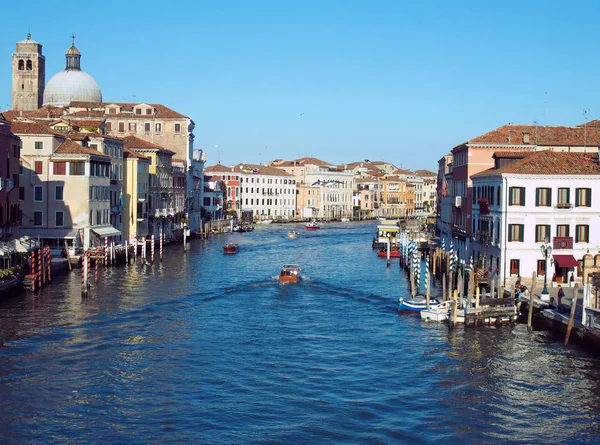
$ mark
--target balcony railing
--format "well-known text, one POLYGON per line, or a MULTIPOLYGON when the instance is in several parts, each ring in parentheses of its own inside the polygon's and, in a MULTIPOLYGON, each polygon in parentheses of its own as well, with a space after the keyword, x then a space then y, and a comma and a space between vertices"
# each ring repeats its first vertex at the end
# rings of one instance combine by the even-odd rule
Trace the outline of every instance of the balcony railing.
POLYGON ((572 207, 572 203, 557 203, 555 207, 557 209, 570 209, 572 207))

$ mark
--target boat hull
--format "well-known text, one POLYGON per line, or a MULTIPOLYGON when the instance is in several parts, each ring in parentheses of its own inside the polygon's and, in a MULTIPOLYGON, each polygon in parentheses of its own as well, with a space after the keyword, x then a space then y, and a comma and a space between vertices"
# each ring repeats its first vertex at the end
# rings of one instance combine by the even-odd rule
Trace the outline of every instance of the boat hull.
MULTIPOLYGON (((417 314, 426 309, 426 302, 425 297, 421 296, 417 296, 412 299, 406 299, 403 297, 400 298, 398 304, 398 313, 408 313, 417 314)), ((441 303, 434 299, 431 299, 429 305, 430 309, 434 309, 438 307, 441 303)))
POLYGON ((284 265, 281 270, 279 276, 279 281, 285 283, 298 283, 301 279, 300 271, 300 267, 296 265, 284 265))
POLYGON ((234 254, 235 254, 239 252, 239 245, 235 244, 226 244, 223 248, 224 250, 224 254, 229 254, 227 255, 234 254))

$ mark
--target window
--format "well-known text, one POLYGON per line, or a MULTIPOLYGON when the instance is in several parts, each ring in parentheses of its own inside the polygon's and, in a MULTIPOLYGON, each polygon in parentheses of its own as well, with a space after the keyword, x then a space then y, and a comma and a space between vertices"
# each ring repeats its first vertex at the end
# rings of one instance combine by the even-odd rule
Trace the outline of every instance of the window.
POLYGON ((148 108, 146 110, 146 115, 151 115, 152 113, 152 109, 148 108))
POLYGON ((71 162, 70 165, 70 175, 75 176, 84 175, 85 173, 85 163, 83 162, 71 162))
POLYGON ((570 189, 568 188, 559 188, 558 190, 557 203, 557 207, 560 208, 567 208, 571 207, 570 200, 570 189))
POLYGON ((117 109, 115 108, 109 108, 109 114, 117 114, 117 109))
POLYGON ((38 174, 43 174, 43 161, 35 161, 35 173, 38 174))
POLYGON ((24 70, 24 62, 22 59, 18 61, 18 70, 24 70))
POLYGON ((545 275, 546 267, 546 260, 537 260, 537 275, 539 276, 543 276, 545 275))
POLYGON ((37 150, 42 150, 43 148, 43 141, 35 141, 34 144, 34 148, 37 150))
POLYGON ((549 188, 536 188, 536 206, 540 206, 540 207, 544 206, 547 207, 551 206, 551 189, 549 188))
POLYGON ((64 186, 62 185, 57 185, 55 189, 55 200, 60 201, 62 201, 64 198, 64 186))
POLYGON ((545 242, 546 238, 550 239, 550 225, 536 225, 536 233, 535 238, 536 242, 545 242))
POLYGON ((524 225, 522 224, 509 224, 508 229, 509 233, 509 237, 508 241, 514 241, 523 242, 524 230, 524 225))
POLYGON ((510 262, 510 274, 513 275, 520 275, 520 260, 518 259, 511 259, 510 262))
POLYGON ((34 189, 34 201, 39 202, 43 201, 43 190, 42 186, 35 186, 34 189))
POLYGON ((155 126, 155 130, 157 133, 161 133, 162 131, 162 124, 160 123, 156 123, 155 126))
POLYGON ((180 133, 181 131, 181 124, 177 123, 174 125, 174 129, 175 133, 180 133))
POLYGON ((150 131, 150 123, 145 123, 144 126, 144 132, 146 133, 150 133, 151 129, 150 131))
POLYGON ((591 207, 591 189, 589 188, 580 188, 576 189, 576 199, 575 206, 578 207, 591 207))
POLYGON ((25 198, 25 188, 23 187, 19 187, 19 198, 20 200, 24 200, 25 198))
POLYGON ((55 212, 55 224, 57 227, 61 227, 64 226, 64 215, 63 211, 59 211, 55 212))
POLYGON ((589 226, 587 225, 576 225, 576 237, 575 242, 589 242, 589 226))
POLYGON ((136 123, 131 123, 130 121, 129 126, 129 132, 136 132, 136 123))
POLYGON ((557 225, 556 234, 557 237, 569 237, 570 227, 568 224, 566 225, 557 225))
POLYGON ((142 110, 141 108, 137 108, 135 111, 136 115, 140 115, 142 114, 142 110))
POLYGON ((525 206, 525 187, 509 187, 509 205, 520 206, 525 206))
POLYGON ((110 122, 106 122, 106 128, 108 132, 109 130, 109 133, 112 129, 112 123, 110 122))
POLYGON ((53 174, 56 175, 66 175, 66 163, 64 162, 56 162, 54 163, 53 164, 53 174))
POLYGON ((43 222, 42 212, 40 211, 35 211, 34 214, 34 226, 42 226, 43 222))
POLYGON ((119 122, 118 125, 118 132, 122 133, 123 132, 125 131, 125 123, 123 122, 119 122))

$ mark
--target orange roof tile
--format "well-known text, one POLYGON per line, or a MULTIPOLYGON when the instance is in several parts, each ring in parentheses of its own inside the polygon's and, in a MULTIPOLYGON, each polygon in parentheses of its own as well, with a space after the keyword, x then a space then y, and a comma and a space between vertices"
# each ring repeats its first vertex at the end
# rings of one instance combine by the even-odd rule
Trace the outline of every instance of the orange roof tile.
POLYGON ((124 147, 134 150, 137 149, 152 149, 161 150, 169 154, 175 154, 175 152, 164 148, 158 145, 134 136, 127 136, 123 139, 125 143, 124 147))
POLYGON ((258 164, 238 164, 232 168, 233 171, 242 172, 248 174, 257 174, 273 176, 294 176, 288 173, 284 170, 275 167, 262 165, 258 164))
POLYGON ((65 137, 64 134, 59 132, 52 129, 48 126, 42 123, 36 122, 28 122, 20 120, 13 120, 11 123, 11 127, 13 134, 22 134, 53 135, 65 137))
POLYGON ((559 175, 567 176, 572 175, 600 175, 600 166, 598 162, 598 155, 590 153, 558 152, 547 150, 532 153, 525 157, 514 161, 497 169, 494 168, 486 170, 472 176, 474 178, 494 176, 504 174, 559 175))
POLYGON ((54 154, 80 154, 85 155, 96 156, 105 158, 109 159, 111 158, 107 155, 89 147, 85 147, 75 142, 70 139, 66 139, 64 142, 59 145, 54 154))

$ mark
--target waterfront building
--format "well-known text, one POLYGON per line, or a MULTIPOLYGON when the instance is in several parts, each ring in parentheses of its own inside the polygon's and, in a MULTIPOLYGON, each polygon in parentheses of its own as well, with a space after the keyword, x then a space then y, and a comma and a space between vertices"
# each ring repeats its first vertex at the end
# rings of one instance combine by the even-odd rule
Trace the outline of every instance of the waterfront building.
POLYGON ((20 235, 18 248, 28 250, 40 241, 53 248, 59 249, 67 245, 71 248, 80 247, 85 249, 104 244, 104 237, 119 237, 121 232, 110 225, 110 176, 111 160, 109 156, 87 146, 89 139, 80 137, 77 143, 64 134, 51 129, 47 126, 36 122, 15 120, 12 124, 13 132, 22 140, 21 159, 21 172, 19 181, 20 215, 20 235))
POLYGON ((241 194, 240 189, 241 185, 240 181, 241 175, 239 172, 235 172, 232 167, 224 166, 219 163, 213 166, 205 167, 204 172, 214 180, 216 178, 220 179, 224 185, 225 189, 224 206, 224 213, 233 216, 237 218, 241 217, 241 194))
POLYGON ((124 195, 122 211, 123 219, 123 240, 130 242, 136 239, 144 239, 149 233, 148 229, 150 166, 152 160, 124 146, 123 151, 125 163, 123 183, 124 187, 124 195))
POLYGON ((597 153, 545 151, 533 152, 496 152, 493 158, 496 166, 472 176, 472 210, 473 254, 476 263, 485 268, 491 267, 498 272, 501 282, 506 286, 511 285, 520 277, 527 279, 533 275, 542 280, 547 270, 547 281, 568 284, 581 280, 583 256, 588 252, 597 250, 600 245, 600 229, 597 223, 600 217, 600 167, 597 153), (550 243, 553 249, 547 264, 540 248, 545 243, 550 243))
POLYGON ((225 194, 222 181, 218 179, 213 180, 212 178, 205 176, 205 183, 203 197, 203 206, 205 214, 205 219, 209 221, 213 220, 214 221, 221 220, 224 218, 223 207, 223 203, 225 194))
POLYGON ((443 185, 447 194, 441 198, 450 203, 450 214, 438 219, 437 230, 440 237, 448 247, 451 239, 461 260, 467 260, 472 254, 471 242, 474 234, 472 212, 472 188, 471 179, 473 175, 493 167, 494 163, 493 154, 498 151, 533 152, 547 150, 571 152, 594 152, 600 144, 600 127, 592 124, 575 127, 556 126, 514 125, 510 124, 476 137, 454 147, 449 155, 452 157, 451 161, 440 162, 439 166, 452 166, 446 174, 439 173, 437 177, 445 179, 443 185))
POLYGON ((433 216, 437 207, 437 177, 436 173, 426 170, 416 170, 415 174, 423 180, 421 192, 422 194, 421 200, 422 204, 422 215, 418 216, 433 216))
POLYGON ((149 235, 154 235, 157 240, 161 230, 166 240, 172 239, 175 220, 175 213, 173 191, 173 174, 172 159, 175 153, 156 144, 140 139, 135 136, 126 136, 124 139, 126 148, 150 159, 149 174, 148 202, 147 206, 148 214, 148 229, 149 235))
POLYGON ((31 34, 27 34, 27 38, 16 43, 16 51, 12 55, 12 110, 19 111, 36 110, 42 106, 45 86, 45 58, 42 54, 42 45, 31 38, 31 34))
POLYGON ((353 200, 354 180, 353 171, 346 171, 319 159, 313 158, 303 158, 292 161, 277 160, 269 164, 294 175, 298 191, 296 203, 296 214, 302 218, 337 219, 344 217, 351 217, 353 213, 353 200))
POLYGON ((240 175, 240 212, 252 212, 254 221, 271 220, 289 220, 294 218, 296 214, 296 181, 293 175, 280 168, 255 164, 239 164, 233 167, 233 172, 240 175))
MULTIPOLYGON (((92 117, 101 117, 105 119, 107 133, 121 138, 130 136, 134 136, 173 152, 176 158, 185 160, 186 186, 186 199, 202 203, 203 183, 203 168, 205 159, 201 150, 195 155, 193 147, 194 137, 193 130, 195 125, 192 119, 161 104, 109 102, 82 102, 71 102, 66 111, 66 117, 70 119, 88 119, 92 117), (195 168, 187 168, 193 164, 195 168)), ((200 230, 201 218, 201 206, 191 206, 191 202, 186 202, 186 210, 190 219, 190 230, 196 232, 200 230)))
POLYGON ((358 207, 359 211, 358 215, 354 215, 360 219, 365 218, 375 218, 384 216, 382 206, 383 202, 382 189, 383 191, 382 183, 377 177, 365 177, 363 178, 355 178, 354 182, 356 187, 355 197, 358 199, 354 202, 355 207, 358 207))
POLYGON ((12 132, 10 122, 6 120, 2 114, 0 114, 0 158, 6 162, 0 162, 0 260, 1 268, 7 268, 12 266, 15 261, 16 247, 16 240, 18 236, 18 228, 20 207, 19 198, 19 182, 20 160, 21 140, 12 132))
POLYGON ((186 218, 187 211, 186 210, 186 180, 187 164, 185 160, 176 158, 172 158, 172 162, 173 202, 173 207, 170 212, 174 214, 173 225, 173 236, 175 240, 183 240, 183 230, 187 228, 188 222, 186 218))

